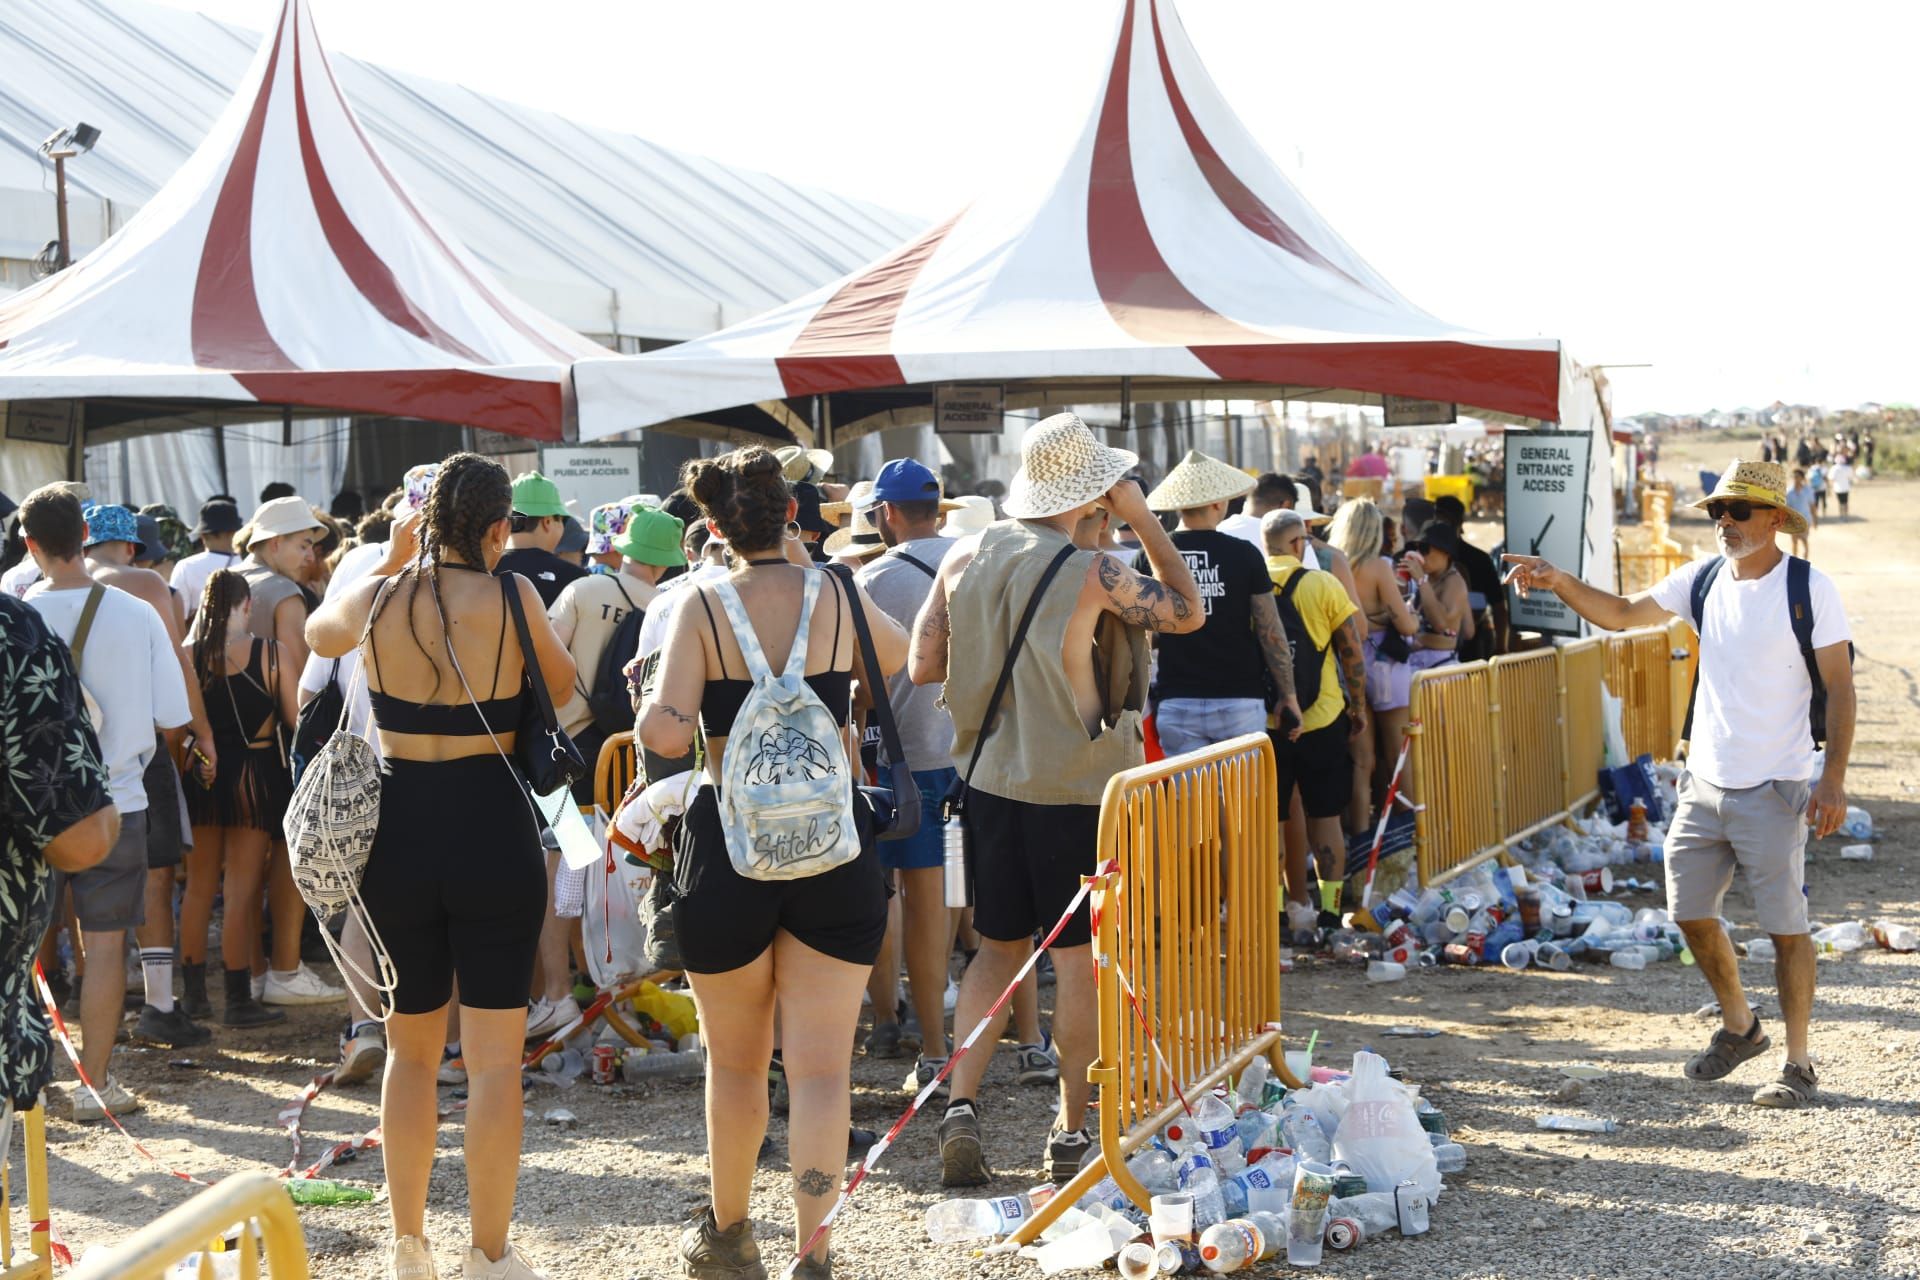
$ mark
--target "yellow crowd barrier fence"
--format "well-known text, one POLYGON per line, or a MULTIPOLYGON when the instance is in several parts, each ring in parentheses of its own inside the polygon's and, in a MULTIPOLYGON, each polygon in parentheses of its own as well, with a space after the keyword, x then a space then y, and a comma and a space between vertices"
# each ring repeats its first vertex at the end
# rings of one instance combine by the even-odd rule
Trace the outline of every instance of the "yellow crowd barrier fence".
POLYGON ((71 1280, 161 1280, 169 1270, 195 1253, 200 1253, 199 1275, 210 1279, 225 1268, 216 1268, 211 1254, 232 1249, 237 1253, 237 1274, 243 1280, 310 1280, 307 1252, 296 1210, 283 1181, 261 1171, 234 1174, 147 1225, 97 1258, 90 1257, 69 1274, 71 1280))
POLYGON ((24 1258, 16 1254, 12 1226, 14 1204, 9 1170, 0 1165, 0 1269, 0 1280, 50 1280, 53 1274, 44 1104, 37 1102, 33 1108, 21 1114, 24 1131, 24 1164, 27 1204, 29 1247, 24 1258))
POLYGON ((1266 734, 1251 734, 1118 774, 1106 787, 1100 818, 1099 863, 1116 869, 1096 882, 1093 903, 1099 1049, 1087 1077, 1098 1089, 1099 1154, 1012 1238, 1024 1245, 1108 1174, 1143 1211, 1149 1195, 1125 1168, 1125 1161, 1183 1109, 1176 1087, 1191 1101, 1264 1054, 1285 1083, 1295 1086, 1280 1052, 1280 883, 1282 866, 1274 755, 1266 734))

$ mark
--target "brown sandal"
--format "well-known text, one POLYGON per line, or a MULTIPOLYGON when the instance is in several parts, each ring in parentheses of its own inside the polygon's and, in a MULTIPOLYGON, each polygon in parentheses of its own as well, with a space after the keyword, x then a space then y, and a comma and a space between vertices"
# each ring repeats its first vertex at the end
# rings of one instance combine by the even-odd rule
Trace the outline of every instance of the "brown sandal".
POLYGON ((1817 1078, 1811 1066, 1801 1066, 1789 1061, 1784 1066, 1778 1079, 1756 1091, 1751 1100, 1757 1105, 1785 1109, 1796 1109, 1811 1103, 1817 1090, 1817 1078))
POLYGON ((1723 1028, 1716 1032, 1706 1050, 1690 1059, 1685 1065, 1684 1073, 1688 1079, 1704 1082, 1722 1079, 1744 1062, 1768 1050, 1771 1046, 1770 1039, 1763 1033, 1757 1014, 1753 1025, 1746 1034, 1735 1034, 1723 1028))

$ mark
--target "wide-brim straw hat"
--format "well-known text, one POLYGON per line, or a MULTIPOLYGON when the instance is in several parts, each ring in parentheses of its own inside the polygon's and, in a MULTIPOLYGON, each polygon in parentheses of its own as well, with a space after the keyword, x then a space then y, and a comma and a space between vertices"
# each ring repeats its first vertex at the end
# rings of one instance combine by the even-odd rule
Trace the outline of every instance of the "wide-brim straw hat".
POLYGON ((861 479, 853 484, 845 500, 822 502, 819 509, 822 517, 836 525, 843 523, 851 512, 868 509, 877 503, 874 497, 874 481, 861 479))
POLYGON ((783 474, 789 483, 799 483, 823 478, 830 473, 834 465, 834 456, 829 450, 792 445, 776 449, 775 455, 782 465, 783 474))
POLYGON ((829 535, 822 546, 825 555, 863 557, 886 551, 886 546, 880 533, 870 520, 871 508, 860 508, 853 511, 849 524, 829 535))
POLYGON ((949 512, 939 531, 942 536, 950 538, 959 538, 982 532, 995 521, 995 513, 991 499, 980 495, 965 495, 954 500, 956 509, 949 512))
POLYGON ((1802 536, 1809 530, 1805 518, 1788 504, 1786 496, 1789 487, 1787 467, 1779 463, 1744 461, 1736 457, 1728 470, 1721 475, 1713 491, 1691 505, 1703 510, 1710 502, 1741 500, 1778 509, 1786 513, 1785 530, 1792 536, 1802 536))
POLYGON ((1012 518, 1043 519, 1075 510, 1099 500, 1138 463, 1138 454, 1102 444, 1076 414, 1063 411, 1028 428, 1022 439, 1022 462, 1001 505, 1004 513, 1012 518))
POLYGON ((1197 450, 1189 450, 1183 459, 1146 498, 1147 507, 1155 511, 1182 511, 1245 496, 1255 487, 1256 479, 1230 464, 1197 450))

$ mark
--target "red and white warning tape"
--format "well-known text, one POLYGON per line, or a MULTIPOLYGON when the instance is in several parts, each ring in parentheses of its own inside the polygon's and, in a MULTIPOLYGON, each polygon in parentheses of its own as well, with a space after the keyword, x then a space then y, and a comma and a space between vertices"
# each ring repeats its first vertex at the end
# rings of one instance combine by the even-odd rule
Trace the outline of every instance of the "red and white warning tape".
POLYGON ((890 1146, 1011 999, 1020 984, 1037 963, 1039 956, 1053 944, 1098 881, 1117 872, 1117 862, 1109 861, 1087 878, 1043 941, 1034 950, 985 1015, 958 1045, 933 1080, 921 1089, 906 1110, 880 1139, 873 1144, 807 1242, 782 1271, 780 1280, 791 1280, 801 1263, 814 1249, 890 1146))

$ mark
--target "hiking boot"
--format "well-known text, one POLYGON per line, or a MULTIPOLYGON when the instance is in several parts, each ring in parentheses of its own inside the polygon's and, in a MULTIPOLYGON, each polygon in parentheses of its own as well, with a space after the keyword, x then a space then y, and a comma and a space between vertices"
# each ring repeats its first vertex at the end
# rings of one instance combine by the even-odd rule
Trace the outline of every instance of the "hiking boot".
POLYGON ((963 1100, 949 1107, 938 1128, 938 1136, 942 1166, 941 1185, 947 1187, 965 1187, 987 1185, 992 1176, 985 1162, 978 1120, 972 1100, 963 1100))
POLYGON ((1064 1184, 1077 1174, 1085 1160, 1097 1149, 1088 1130, 1083 1128, 1078 1130, 1064 1131, 1056 1129, 1050 1132, 1046 1149, 1044 1175, 1056 1184, 1064 1184))
POLYGON ((111 1115, 118 1116, 140 1111, 143 1107, 142 1100, 122 1086, 110 1072, 97 1091, 99 1098, 82 1083, 72 1086, 72 1118, 78 1122, 94 1122, 111 1115))
POLYGON ((864 1052, 867 1057, 881 1059, 896 1059, 902 1056, 902 1039, 901 1026, 897 1020, 876 1024, 868 1036, 864 1052))
POLYGON ((212 1039, 211 1031, 194 1023, 179 1006, 164 1013, 150 1004, 142 1004, 139 1018, 132 1032, 132 1038, 139 1042, 171 1048, 181 1048, 206 1043, 212 1039))
POLYGON ((766 1272, 751 1232, 751 1218, 745 1219, 723 1231, 717 1227, 710 1204, 687 1226, 680 1239, 681 1272, 692 1280, 766 1280, 766 1272))
POLYGON ((1022 1085, 1057 1085, 1060 1079, 1058 1060, 1045 1044, 1021 1044, 1016 1051, 1016 1081, 1022 1085))
POLYGON ((405 1236, 395 1240, 390 1244, 386 1272, 387 1280, 438 1280, 430 1244, 423 1236, 405 1236))
POLYGON ((383 1036, 376 1025, 355 1034, 350 1034, 343 1038, 341 1046, 341 1061, 334 1074, 334 1083, 343 1085, 359 1083, 378 1075, 384 1066, 387 1051, 383 1036))
POLYGON ((529 1265, 513 1246, 507 1245, 500 1260, 489 1261, 481 1250, 470 1247, 463 1268, 463 1280, 545 1280, 542 1276, 529 1265))
MULTIPOLYGON (((905 1079, 904 1089, 915 1096, 937 1077, 947 1062, 947 1058, 928 1058, 923 1056, 918 1058, 914 1068, 905 1079)), ((938 1098, 950 1096, 950 1080, 942 1080, 932 1097, 938 1098)))
POLYGON ((793 1280, 833 1280, 832 1265, 832 1255, 830 1251, 825 1259, 816 1259, 810 1255, 797 1263, 793 1271, 793 1280))
POLYGON ((249 1028, 283 1022, 286 1016, 282 1010, 266 1008, 254 995, 252 975, 246 969, 224 970, 226 995, 223 1025, 232 1028, 249 1028))
POLYGON ((345 988, 333 987, 302 962, 293 972, 284 975, 278 971, 269 971, 258 999, 262 1004, 278 1006, 302 1006, 332 1003, 346 1000, 345 988))
POLYGON ((198 1020, 210 1017, 213 1011, 208 997, 206 980, 207 967, 204 962, 197 964, 183 964, 180 968, 182 979, 182 994, 176 1005, 191 1019, 198 1020))

